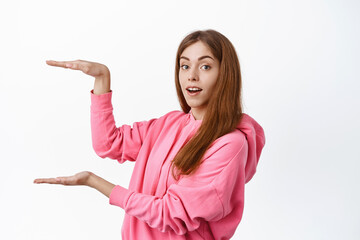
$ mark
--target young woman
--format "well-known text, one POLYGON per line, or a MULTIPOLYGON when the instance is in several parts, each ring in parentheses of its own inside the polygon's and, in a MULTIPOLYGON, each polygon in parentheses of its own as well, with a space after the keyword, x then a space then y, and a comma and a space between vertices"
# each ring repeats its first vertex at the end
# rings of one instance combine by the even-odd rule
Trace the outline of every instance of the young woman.
POLYGON ((85 185, 96 189, 108 197, 110 204, 123 208, 126 212, 122 229, 122 239, 231 239, 242 217, 244 205, 244 193, 245 185, 253 176, 265 142, 264 130, 253 118, 242 112, 241 101, 241 78, 239 62, 235 49, 229 40, 219 32, 211 30, 193 32, 184 38, 177 50, 175 72, 175 84, 182 111, 172 111, 158 118, 147 121, 135 122, 132 126, 124 125, 116 128, 113 113, 110 85, 110 72, 105 65, 81 60, 60 62, 56 61, 47 61, 48 65, 80 70, 95 78, 94 88, 91 92, 91 124, 93 148, 100 157, 116 159, 120 163, 127 161, 135 161, 132 177, 128 188, 113 184, 90 172, 81 172, 73 176, 41 179, 36 179, 34 183, 44 183, 70 185, 85 185))

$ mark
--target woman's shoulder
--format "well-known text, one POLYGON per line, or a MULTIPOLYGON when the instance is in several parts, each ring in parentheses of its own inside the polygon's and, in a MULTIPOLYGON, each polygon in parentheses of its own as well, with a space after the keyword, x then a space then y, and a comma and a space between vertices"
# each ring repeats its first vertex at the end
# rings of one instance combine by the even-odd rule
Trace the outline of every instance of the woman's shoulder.
POLYGON ((195 181, 200 184, 214 182, 212 181, 221 175, 225 168, 237 168, 243 163, 242 159, 245 159, 247 150, 247 142, 245 136, 242 132, 238 130, 233 131, 224 135, 213 142, 210 147, 206 152, 204 156, 201 164, 194 174, 187 178, 185 183, 194 184, 195 181))
POLYGON ((231 132, 220 137, 213 142, 210 147, 205 154, 204 158, 207 158, 219 155, 226 156, 225 160, 226 159, 230 160, 231 159, 239 153, 245 147, 246 149, 247 142, 245 134, 240 131, 241 130, 236 129, 231 132))
POLYGON ((242 147, 246 142, 246 138, 245 134, 241 131, 237 129, 235 129, 235 130, 220 137, 213 142, 212 146, 218 148, 227 145, 229 145, 234 148, 238 149, 242 147))

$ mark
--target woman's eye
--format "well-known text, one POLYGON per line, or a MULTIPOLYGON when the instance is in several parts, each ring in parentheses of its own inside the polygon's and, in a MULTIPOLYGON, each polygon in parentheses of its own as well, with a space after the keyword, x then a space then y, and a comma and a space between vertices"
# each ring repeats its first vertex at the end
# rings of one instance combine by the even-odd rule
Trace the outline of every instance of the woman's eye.
POLYGON ((187 69, 189 67, 186 65, 181 65, 182 70, 183 69, 187 69))
POLYGON ((205 65, 201 66, 206 70, 210 69, 210 66, 208 65, 205 65), (204 68, 204 67, 205 67, 206 68, 204 68))

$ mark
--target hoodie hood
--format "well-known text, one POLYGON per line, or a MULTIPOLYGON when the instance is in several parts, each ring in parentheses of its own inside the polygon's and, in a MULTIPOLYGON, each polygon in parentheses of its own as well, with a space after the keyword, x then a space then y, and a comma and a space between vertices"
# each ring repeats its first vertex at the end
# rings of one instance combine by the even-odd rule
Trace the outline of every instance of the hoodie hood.
POLYGON ((238 124, 236 128, 245 134, 248 144, 248 155, 245 168, 245 183, 249 182, 255 174, 257 165, 263 148, 265 144, 265 136, 263 128, 251 117, 243 112, 243 117, 239 124, 238 124))

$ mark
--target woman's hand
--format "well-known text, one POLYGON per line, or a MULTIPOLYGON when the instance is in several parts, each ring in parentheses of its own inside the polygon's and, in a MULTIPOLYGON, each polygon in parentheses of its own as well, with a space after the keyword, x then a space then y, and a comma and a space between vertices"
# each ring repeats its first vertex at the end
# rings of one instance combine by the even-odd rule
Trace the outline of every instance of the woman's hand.
POLYGON ((109 197, 112 190, 115 186, 115 185, 98 176, 91 172, 87 171, 83 171, 76 174, 72 176, 65 177, 47 178, 42 178, 36 179, 35 178, 34 183, 38 184, 42 183, 55 184, 70 185, 68 186, 83 185, 88 186, 97 190, 102 193, 106 196, 109 197))
POLYGON ((89 185, 89 179, 92 173, 87 171, 82 171, 84 172, 80 172, 72 176, 61 177, 51 178, 43 178, 35 179, 34 182, 35 183, 39 184, 40 183, 57 184, 68 185, 89 185))
POLYGON ((95 77, 94 90, 94 94, 98 95, 101 94, 106 93, 110 91, 110 72, 108 68, 108 67, 103 64, 83 60, 67 61, 61 61, 47 60, 46 63, 51 66, 66 68, 67 68, 75 70, 79 70, 88 75, 95 77))
POLYGON ((99 63, 82 60, 68 61, 61 61, 47 60, 46 63, 51 66, 61 67, 65 68, 69 68, 75 70, 80 70, 84 73, 91 76, 95 77, 95 78, 104 76, 109 75, 109 69, 104 65, 99 63))

